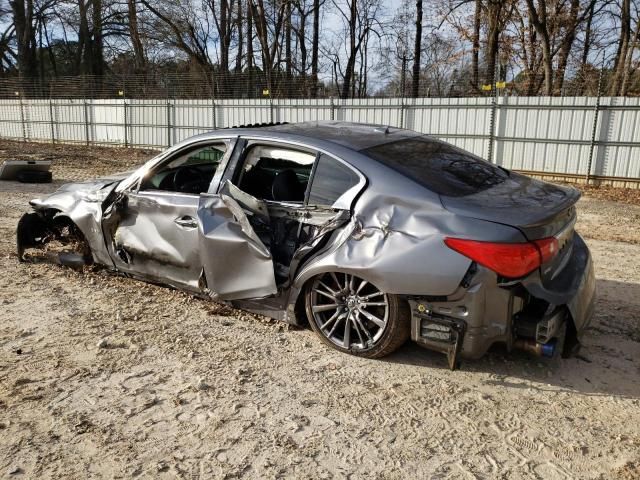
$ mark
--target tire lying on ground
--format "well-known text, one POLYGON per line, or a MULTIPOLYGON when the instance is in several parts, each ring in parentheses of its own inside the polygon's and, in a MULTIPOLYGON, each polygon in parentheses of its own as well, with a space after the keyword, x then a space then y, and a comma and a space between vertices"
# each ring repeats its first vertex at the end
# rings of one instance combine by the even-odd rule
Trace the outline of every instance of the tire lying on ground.
POLYGON ((49 171, 34 171, 24 170, 26 171, 21 171, 16 174, 17 180, 22 183, 50 183, 52 180, 52 173, 49 171))

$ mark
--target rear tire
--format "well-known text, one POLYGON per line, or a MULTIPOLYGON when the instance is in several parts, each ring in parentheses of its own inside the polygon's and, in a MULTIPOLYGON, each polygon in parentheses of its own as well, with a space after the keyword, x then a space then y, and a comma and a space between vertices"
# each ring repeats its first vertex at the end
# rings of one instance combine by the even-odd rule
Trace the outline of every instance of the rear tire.
POLYGON ((312 328, 325 344, 342 352, 367 358, 379 358, 394 352, 407 341, 410 335, 410 310, 406 301, 396 295, 384 293, 372 284, 358 277, 348 274, 332 272, 319 275, 309 282, 305 295, 305 304, 308 320, 312 328))

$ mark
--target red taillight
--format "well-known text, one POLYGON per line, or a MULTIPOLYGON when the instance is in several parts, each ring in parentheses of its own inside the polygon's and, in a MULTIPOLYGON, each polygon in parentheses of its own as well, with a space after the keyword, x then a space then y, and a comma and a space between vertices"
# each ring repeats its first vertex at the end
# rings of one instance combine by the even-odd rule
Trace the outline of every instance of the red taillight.
POLYGON ((537 246, 540 252, 541 256, 541 265, 552 259, 558 252, 559 248, 559 244, 557 238, 553 237, 542 239, 533 241, 537 246))
POLYGON ((538 240, 533 243, 496 243, 454 238, 445 238, 444 242, 450 248, 473 260, 506 278, 516 278, 523 277, 537 268, 557 253, 557 240, 552 237, 547 239, 538 240))

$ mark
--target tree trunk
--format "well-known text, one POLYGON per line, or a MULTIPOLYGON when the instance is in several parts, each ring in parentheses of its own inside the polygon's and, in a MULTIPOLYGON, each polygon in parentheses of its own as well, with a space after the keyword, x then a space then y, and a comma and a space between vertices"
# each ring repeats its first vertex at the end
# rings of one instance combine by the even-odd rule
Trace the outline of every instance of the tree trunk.
POLYGON ((414 54, 413 74, 412 81, 412 97, 419 97, 420 64, 422 31, 422 19, 423 13, 422 0, 416 0, 416 29, 415 33, 414 54))
POLYGON ((286 0, 285 15, 285 27, 284 31, 285 37, 285 80, 286 84, 285 88, 286 96, 290 99, 292 90, 291 86, 292 76, 292 66, 291 43, 292 28, 291 25, 291 0, 286 0))
POLYGON ((93 0, 93 7, 92 11, 93 17, 92 40, 92 47, 91 74, 99 76, 103 75, 104 69, 103 38, 102 0, 93 0))
MULTIPOLYGON (((266 20, 266 12, 265 12, 263 0, 257 0, 257 5, 253 12, 257 35, 261 47, 263 71, 264 71, 267 87, 271 96, 272 92, 272 62, 274 57, 272 57, 268 39, 268 32, 266 20)), ((276 32, 274 38, 278 38, 280 32, 276 32)))
POLYGON ((474 28, 473 35, 472 67, 472 85, 474 89, 478 89, 479 85, 479 62, 480 42, 481 20, 481 11, 482 7, 481 0, 475 0, 474 28))
POLYGON ((485 79, 484 83, 493 86, 495 82, 495 72, 498 52, 500 28, 499 27, 500 22, 499 20, 501 5, 499 0, 490 0, 488 4, 488 17, 486 49, 485 55, 486 69, 484 77, 485 79))
POLYGON ((558 52, 558 62, 555 74, 554 89, 554 95, 561 95, 564 83, 565 73, 572 47, 576 37, 577 29, 579 23, 578 16, 580 5, 580 0, 571 0, 571 6, 568 18, 566 22, 566 31, 564 37, 562 38, 558 52))
POLYGON ((620 96, 626 96, 629 84, 629 81, 631 73, 631 65, 634 51, 634 47, 638 44, 638 40, 640 39, 640 19, 636 24, 636 28, 633 39, 630 45, 622 76, 620 96))
POLYGON ((75 61, 76 63, 76 70, 81 74, 91 74, 89 66, 91 62, 92 55, 91 51, 90 34, 88 26, 87 12, 86 7, 85 0, 78 0, 79 14, 78 48, 75 61))
POLYGON ((244 45, 243 20, 243 16, 242 1, 238 1, 236 23, 238 31, 238 43, 235 67, 235 72, 242 72, 242 61, 244 45))
POLYGON ((353 97, 353 78, 357 53, 356 48, 356 33, 357 11, 357 0, 351 0, 350 9, 349 34, 349 54, 344 77, 341 98, 345 99, 349 98, 350 92, 353 97))
POLYGON ((10 2, 13 13, 13 20, 15 28, 15 34, 18 52, 17 57, 18 68, 19 72, 22 77, 37 77, 36 45, 35 32, 33 26, 33 21, 34 9, 32 0, 14 0, 10 2))
POLYGON ((499 43, 499 38, 501 30, 501 18, 503 4, 503 0, 489 0, 487 7, 487 37, 485 57, 486 61, 485 84, 494 85, 496 80, 495 73, 497 62, 499 43))
POLYGON ((540 39, 543 58, 544 80, 544 94, 551 96, 553 93, 553 73, 551 43, 549 33, 547 26, 547 9, 546 0, 538 0, 540 12, 539 13, 532 0, 526 0, 530 16, 531 21, 540 39))
POLYGON ((253 97, 254 91, 253 74, 254 74, 253 70, 254 66, 253 61, 253 10, 251 0, 248 0, 247 5, 247 28, 246 33, 247 55, 248 88, 248 95, 253 97))
MULTIPOLYGON (((225 75, 228 71, 229 65, 229 44, 228 33, 229 25, 229 9, 228 0, 220 0, 220 7, 219 35, 220 41, 220 69, 225 75)), ((213 4, 212 2, 212 8, 214 8, 213 4)))
POLYGON ((545 32, 540 34, 541 40, 543 56, 544 78, 545 91, 545 95, 551 96, 553 93, 553 69, 551 47, 549 37, 545 30, 545 32))
POLYGON ((312 83, 312 97, 315 98, 317 94, 318 72, 318 63, 319 41, 319 22, 320 0, 313 0, 313 24, 312 47, 311 69, 312 83))
POLYGON ((144 73, 146 68, 146 63, 144 49, 141 40, 138 26, 137 13, 136 0, 128 0, 128 26, 134 54, 134 69, 136 73, 144 73))
POLYGON ((581 68, 583 71, 588 61, 588 57, 590 52, 592 37, 592 25, 594 13, 595 2, 592 2, 587 13, 585 30, 585 34, 584 43, 581 62, 581 68))
POLYGON ((631 13, 630 0, 623 0, 621 12, 620 16, 621 20, 621 27, 617 53, 616 55, 611 84, 609 92, 611 96, 618 96, 622 89, 622 80, 624 76, 624 71, 629 50, 629 46, 631 33, 631 13))

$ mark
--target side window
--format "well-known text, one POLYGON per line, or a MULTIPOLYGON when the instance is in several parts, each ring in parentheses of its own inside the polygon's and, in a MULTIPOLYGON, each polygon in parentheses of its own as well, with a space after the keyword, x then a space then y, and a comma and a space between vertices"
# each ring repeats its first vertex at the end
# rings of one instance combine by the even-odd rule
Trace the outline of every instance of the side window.
POLYGON ((217 143, 179 153, 168 161, 155 168, 141 183, 140 190, 144 191, 155 190, 195 194, 206 192, 221 161, 225 154, 227 148, 225 143, 217 143))
POLYGON ((360 180, 358 176, 352 169, 332 158, 326 155, 321 155, 318 161, 310 192, 309 200, 309 204, 328 206, 333 205, 337 199, 350 189, 358 184, 360 180))
POLYGON ((278 146, 264 145, 255 145, 248 148, 237 181, 239 189, 257 198, 263 200, 303 202, 313 164, 316 156, 310 153, 278 146))

